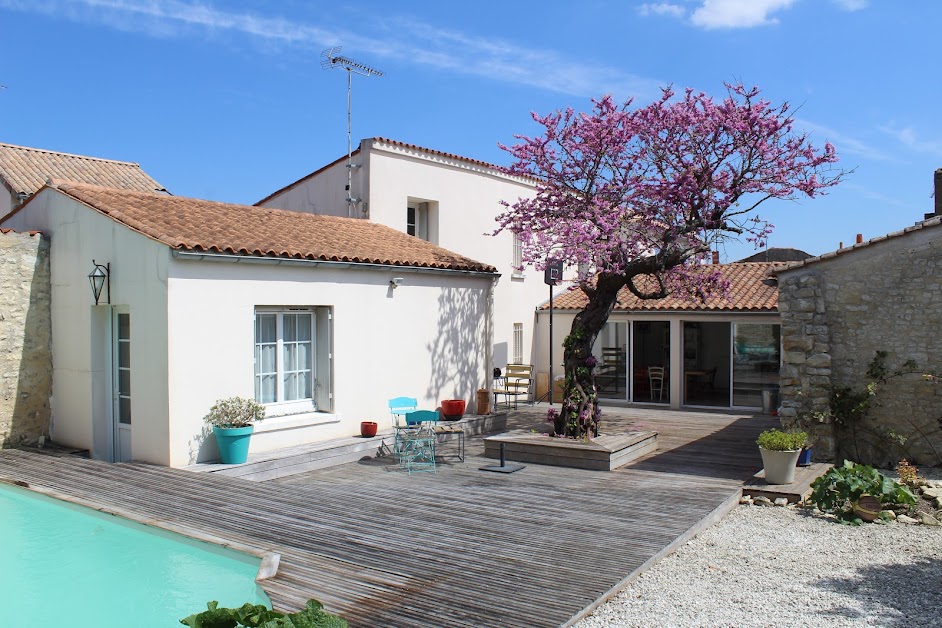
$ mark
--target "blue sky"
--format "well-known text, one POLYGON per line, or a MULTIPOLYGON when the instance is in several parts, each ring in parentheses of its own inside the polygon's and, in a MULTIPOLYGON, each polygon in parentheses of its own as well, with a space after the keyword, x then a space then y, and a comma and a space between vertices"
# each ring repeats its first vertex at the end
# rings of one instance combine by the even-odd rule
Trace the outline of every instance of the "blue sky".
MULTIPOLYGON (((608 93, 646 105, 668 84, 722 94, 724 82, 739 81, 763 88, 766 99, 798 105, 797 122, 822 145, 827 140, 836 145, 843 167, 856 171, 823 199, 763 205, 760 214, 777 226, 769 244, 824 253, 862 233, 866 239, 911 225, 932 209, 932 171, 942 166, 941 85, 935 65, 942 4, 936 0, 712 0, 536 2, 324 2, 312 0, 257 0, 253 2, 208 0, 0 0, 0 85, 0 141, 135 162, 176 194, 249 204, 346 153, 346 73, 320 68, 321 50, 342 44, 344 55, 385 71, 384 78, 353 77, 353 138, 381 136, 500 164, 508 160, 497 144, 537 130, 528 114, 566 107, 588 110, 591 98, 608 93)), ((722 258, 729 262, 752 253, 751 244, 727 245, 722 258)))

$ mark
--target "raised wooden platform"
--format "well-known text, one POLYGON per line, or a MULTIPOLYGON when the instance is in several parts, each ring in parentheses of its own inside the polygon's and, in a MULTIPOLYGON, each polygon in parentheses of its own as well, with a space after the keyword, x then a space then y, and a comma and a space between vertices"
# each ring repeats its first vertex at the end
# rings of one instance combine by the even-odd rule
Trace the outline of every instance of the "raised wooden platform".
POLYGON ((527 432, 512 432, 484 438, 484 456, 491 458, 500 458, 502 446, 506 460, 555 466, 594 470, 612 471, 656 450, 657 446, 657 433, 650 431, 637 431, 621 434, 601 435, 587 442, 578 440, 551 437, 527 432))
POLYGON ((763 496, 773 500, 784 497, 791 503, 803 502, 811 493, 811 483, 831 469, 834 465, 827 463, 812 463, 811 465, 797 467, 793 483, 781 485, 766 484, 764 470, 757 473, 751 480, 744 484, 742 491, 742 495, 750 495, 754 497, 763 496))

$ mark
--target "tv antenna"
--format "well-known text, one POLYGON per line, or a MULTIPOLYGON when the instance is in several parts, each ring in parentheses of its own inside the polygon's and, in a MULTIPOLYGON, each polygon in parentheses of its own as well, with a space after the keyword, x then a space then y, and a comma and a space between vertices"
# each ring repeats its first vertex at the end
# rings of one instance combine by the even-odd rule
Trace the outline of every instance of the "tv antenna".
POLYGON ((384 76, 384 72, 380 70, 363 64, 338 54, 342 46, 334 46, 321 52, 321 65, 323 69, 344 69, 347 73, 347 125, 348 147, 348 160, 347 165, 348 175, 347 192, 348 214, 352 214, 351 209, 362 200, 352 196, 352 172, 354 168, 352 161, 351 97, 352 93, 352 74, 355 73, 364 77, 376 76, 380 77, 384 76))

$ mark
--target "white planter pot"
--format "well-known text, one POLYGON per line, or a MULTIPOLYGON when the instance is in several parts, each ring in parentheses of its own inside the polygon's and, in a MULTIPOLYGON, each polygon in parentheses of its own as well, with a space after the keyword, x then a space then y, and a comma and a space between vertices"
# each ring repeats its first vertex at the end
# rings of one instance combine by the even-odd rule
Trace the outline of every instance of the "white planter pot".
POLYGON ((762 457, 765 474, 765 479, 768 484, 789 484, 793 482, 797 461, 800 454, 800 450, 788 451, 783 451, 767 450, 760 447, 760 452, 762 457))

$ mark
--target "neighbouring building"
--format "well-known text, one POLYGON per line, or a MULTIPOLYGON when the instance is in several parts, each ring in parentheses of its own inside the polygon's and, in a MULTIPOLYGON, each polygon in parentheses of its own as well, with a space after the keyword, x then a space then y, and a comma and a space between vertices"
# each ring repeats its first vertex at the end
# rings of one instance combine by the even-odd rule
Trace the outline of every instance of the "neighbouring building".
POLYGON ((494 324, 491 354, 492 366, 502 368, 509 363, 534 363, 534 307, 549 296, 549 287, 543 283, 542 273, 531 269, 521 270, 521 250, 511 232, 490 236, 497 226, 495 217, 505 209, 501 202, 512 202, 535 195, 534 180, 524 177, 508 175, 492 164, 384 138, 363 139, 352 155, 351 169, 346 155, 266 197, 257 205, 328 215, 367 219, 494 266, 501 274, 494 293, 494 324))
POLYGON ((125 189, 144 191, 165 191, 162 186, 141 169, 138 164, 8 144, 0 142, 0 220, 39 190, 50 179, 61 179, 125 189))
POLYGON ((51 294, 50 275, 49 240, 37 232, 18 233, 8 229, 0 229, 0 447, 42 443, 48 433, 51 414, 52 380, 50 301, 51 294))
POLYGON ((135 459, 174 467, 217 458, 215 445, 203 418, 217 399, 236 395, 254 397, 266 406, 268 416, 252 439, 252 452, 358 434, 360 420, 375 420, 389 426, 388 398, 404 395, 418 397, 420 407, 435 408, 443 398, 473 399, 474 390, 486 379, 492 359, 491 314, 496 268, 371 221, 230 204, 70 182, 51 182, 11 212, 0 225, 22 231, 37 230, 48 237, 51 274, 53 398, 52 439, 66 445, 89 449, 96 458, 115 460, 135 459), (88 277, 96 268, 108 277, 97 304, 88 277))
POLYGON ((942 465, 942 384, 926 380, 920 373, 942 371, 942 236, 942 169, 936 172, 936 212, 914 226, 864 242, 860 237, 856 245, 800 262, 778 271, 779 307, 782 318, 783 367, 782 372, 782 419, 788 424, 801 423, 815 434, 816 458, 839 461, 845 458, 881 466, 895 465, 901 457, 921 465, 942 465), (860 393, 872 379, 866 372, 878 352, 886 352, 886 365, 891 372, 912 361, 918 372, 893 378, 878 387, 867 418, 836 426, 830 411, 832 392, 848 389, 860 393))
MULTIPOLYGON (((781 325, 777 307, 778 293, 770 271, 777 265, 769 263, 734 263, 716 266, 729 283, 728 296, 715 295, 702 302, 673 297, 654 300, 641 300, 624 288, 619 292, 618 301, 596 343, 596 378, 600 399, 609 404, 659 404, 673 408, 713 408, 774 409, 778 390, 781 325)), ((569 332, 575 315, 587 303, 585 294, 575 288, 553 299, 553 379, 563 376, 563 341, 569 332)), ((540 397, 548 385, 550 334, 550 314, 548 301, 538 308, 536 359, 540 397)), ((559 400, 557 387, 553 401, 559 400)))

